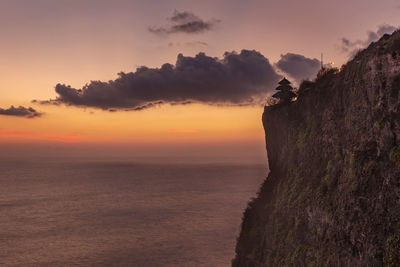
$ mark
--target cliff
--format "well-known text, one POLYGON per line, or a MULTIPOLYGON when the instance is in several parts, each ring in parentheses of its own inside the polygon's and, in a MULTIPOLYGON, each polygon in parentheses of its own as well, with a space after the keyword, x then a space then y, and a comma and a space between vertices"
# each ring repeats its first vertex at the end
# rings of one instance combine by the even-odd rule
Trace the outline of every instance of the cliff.
POLYGON ((303 84, 297 100, 289 104, 265 107, 262 119, 266 135, 266 143, 270 172, 256 198, 251 201, 244 213, 241 231, 236 248, 236 256, 232 263, 233 267, 260 266, 400 266, 400 76, 400 30, 390 36, 386 35, 359 53, 339 71, 329 71, 315 81, 303 84))

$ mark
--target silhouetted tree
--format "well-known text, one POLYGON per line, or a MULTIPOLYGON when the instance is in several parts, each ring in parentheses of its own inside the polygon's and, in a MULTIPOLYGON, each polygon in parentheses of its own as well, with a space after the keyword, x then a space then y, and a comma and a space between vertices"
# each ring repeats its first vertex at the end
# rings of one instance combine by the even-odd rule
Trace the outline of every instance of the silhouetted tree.
POLYGON ((293 91, 293 87, 291 86, 291 82, 289 81, 285 78, 284 78, 279 82, 279 86, 275 89, 279 91, 273 95, 271 96, 274 98, 278 99, 279 101, 279 103, 287 103, 292 101, 292 99, 296 97, 296 95, 293 91))

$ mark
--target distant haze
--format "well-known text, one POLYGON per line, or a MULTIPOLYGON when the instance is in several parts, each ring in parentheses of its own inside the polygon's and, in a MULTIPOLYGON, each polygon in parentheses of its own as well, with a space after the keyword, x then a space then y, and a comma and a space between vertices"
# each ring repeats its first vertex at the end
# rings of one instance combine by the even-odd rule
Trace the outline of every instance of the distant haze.
POLYGON ((102 161, 123 161, 144 163, 148 162, 153 163, 242 163, 266 164, 267 159, 267 155, 264 142, 251 142, 233 143, 229 142, 221 143, 191 144, 106 144, 61 144, 57 142, 43 142, 39 143, 11 144, 2 144, 0 152, 0 160, 19 160, 31 162, 54 161, 85 161, 89 160, 102 161))

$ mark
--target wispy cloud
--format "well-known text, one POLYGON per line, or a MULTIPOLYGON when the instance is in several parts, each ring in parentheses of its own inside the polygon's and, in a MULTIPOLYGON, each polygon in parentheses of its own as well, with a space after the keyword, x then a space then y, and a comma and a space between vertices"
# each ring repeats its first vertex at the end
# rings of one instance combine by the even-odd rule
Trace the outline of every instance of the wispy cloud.
POLYGON ((12 116, 29 118, 33 118, 42 116, 42 113, 41 113, 30 107, 27 108, 22 106, 17 107, 11 106, 10 108, 6 109, 0 108, 0 115, 12 116))
POLYGON ((203 47, 208 46, 208 43, 201 41, 191 41, 182 43, 178 42, 169 42, 168 45, 170 47, 174 47, 189 46, 187 47, 201 46, 203 47))
POLYGON ((350 55, 354 55, 357 51, 364 48, 370 44, 371 42, 375 42, 376 41, 385 34, 390 34, 394 32, 394 31, 398 29, 398 27, 386 24, 382 24, 384 25, 379 26, 377 30, 375 31, 369 31, 367 32, 367 36, 365 39, 361 40, 360 39, 356 40, 351 40, 347 38, 343 37, 341 40, 341 45, 340 45, 342 52, 347 53, 350 55))
POLYGON ((215 19, 208 21, 203 20, 196 15, 191 12, 186 11, 180 12, 175 9, 173 16, 168 19, 171 25, 162 27, 149 27, 149 31, 156 34, 170 34, 179 33, 194 34, 201 33, 212 30, 220 21, 215 19))

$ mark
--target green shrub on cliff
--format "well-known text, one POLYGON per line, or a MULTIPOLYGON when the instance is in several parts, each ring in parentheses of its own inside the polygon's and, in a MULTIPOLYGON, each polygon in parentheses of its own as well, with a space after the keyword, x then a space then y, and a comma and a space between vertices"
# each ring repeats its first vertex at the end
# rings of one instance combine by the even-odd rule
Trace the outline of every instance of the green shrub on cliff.
POLYGON ((396 267, 400 266, 400 232, 396 234, 398 235, 394 235, 388 238, 386 244, 386 254, 384 258, 384 266, 387 267, 396 267))
POLYGON ((390 155, 390 159, 392 162, 398 164, 396 165, 400 165, 400 145, 399 145, 395 147, 391 150, 390 155))

